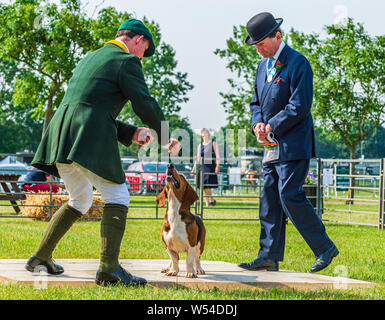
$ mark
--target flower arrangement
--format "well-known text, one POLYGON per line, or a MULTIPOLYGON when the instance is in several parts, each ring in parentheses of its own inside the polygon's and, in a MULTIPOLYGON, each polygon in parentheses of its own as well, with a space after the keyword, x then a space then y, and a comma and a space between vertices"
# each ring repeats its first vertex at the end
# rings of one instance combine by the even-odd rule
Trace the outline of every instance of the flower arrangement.
POLYGON ((276 69, 278 69, 278 70, 282 68, 283 66, 283 64, 278 60, 276 63, 276 69))
POLYGON ((311 185, 315 185, 316 183, 316 179, 314 175, 313 171, 308 171, 308 174, 305 180, 304 184, 309 185, 309 184, 311 185))
MULTIPOLYGON (((36 184, 32 185, 24 185, 23 190, 25 192, 32 192, 36 193, 41 192, 50 192, 50 185, 48 184, 36 184)), ((58 193, 59 189, 60 188, 56 185, 52 185, 52 192, 54 193, 58 193)))

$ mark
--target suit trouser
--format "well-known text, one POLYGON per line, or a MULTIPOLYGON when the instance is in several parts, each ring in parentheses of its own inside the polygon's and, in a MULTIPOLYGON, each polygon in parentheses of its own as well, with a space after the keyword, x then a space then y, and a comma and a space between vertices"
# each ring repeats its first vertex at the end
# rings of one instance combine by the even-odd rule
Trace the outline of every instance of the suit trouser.
POLYGON ((260 241, 260 250, 257 257, 272 259, 279 261, 283 261, 285 241, 286 219, 286 215, 297 229, 316 256, 318 256, 330 248, 334 244, 326 234, 324 225, 316 213, 312 205, 306 196, 302 186, 308 173, 310 159, 304 159, 263 165, 264 185, 260 199, 260 211, 259 213, 261 226, 260 241))

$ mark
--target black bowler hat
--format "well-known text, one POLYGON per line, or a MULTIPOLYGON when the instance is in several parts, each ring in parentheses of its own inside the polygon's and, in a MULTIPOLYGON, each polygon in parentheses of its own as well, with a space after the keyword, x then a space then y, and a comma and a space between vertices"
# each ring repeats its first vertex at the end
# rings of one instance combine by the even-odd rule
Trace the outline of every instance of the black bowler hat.
POLYGON ((248 35, 245 41, 246 45, 252 45, 257 43, 261 41, 271 34, 274 31, 282 24, 283 20, 282 18, 275 19, 272 14, 267 12, 263 12, 256 15, 249 20, 246 26, 247 31, 248 35))

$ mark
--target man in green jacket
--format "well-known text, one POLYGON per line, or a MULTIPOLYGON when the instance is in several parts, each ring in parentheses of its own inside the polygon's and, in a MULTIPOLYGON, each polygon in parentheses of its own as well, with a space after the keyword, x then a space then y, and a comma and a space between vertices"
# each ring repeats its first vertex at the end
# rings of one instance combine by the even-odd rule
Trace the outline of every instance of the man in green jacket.
POLYGON ((51 274, 59 274, 64 272, 63 268, 52 260, 52 253, 59 241, 75 222, 92 206, 93 186, 100 192, 106 203, 103 212, 101 224, 101 243, 100 265, 96 275, 96 284, 106 284, 119 282, 129 285, 145 285, 147 280, 132 275, 120 266, 118 259, 122 238, 124 233, 129 202, 129 196, 119 154, 118 141, 128 146, 133 142, 143 145, 150 142, 154 137, 152 132, 156 133, 159 143, 168 149, 171 154, 176 155, 180 147, 179 142, 174 140, 169 144, 168 127, 162 111, 156 101, 150 94, 143 75, 141 61, 143 57, 148 57, 154 54, 155 46, 152 35, 146 26, 139 20, 129 19, 119 27, 115 40, 110 41, 103 47, 87 55, 75 69, 62 102, 47 128, 32 162, 33 166, 63 179, 69 195, 69 201, 60 208, 51 219, 39 246, 26 265, 26 269, 30 271, 43 267, 51 274), (129 100, 134 111, 150 129, 126 124, 116 119, 123 107, 129 100))

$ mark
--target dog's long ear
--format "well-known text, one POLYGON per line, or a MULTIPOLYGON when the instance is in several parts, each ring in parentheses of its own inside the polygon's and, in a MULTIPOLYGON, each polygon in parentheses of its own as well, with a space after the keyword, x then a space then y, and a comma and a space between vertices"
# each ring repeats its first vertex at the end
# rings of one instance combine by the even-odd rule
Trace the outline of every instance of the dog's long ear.
POLYGON ((167 186, 167 184, 163 189, 161 193, 156 197, 156 203, 161 207, 165 206, 165 202, 166 202, 168 187, 167 186))
POLYGON ((187 186, 185 192, 183 196, 183 205, 185 205, 189 207, 196 202, 199 198, 196 192, 191 186, 191 185, 187 183, 187 186))

